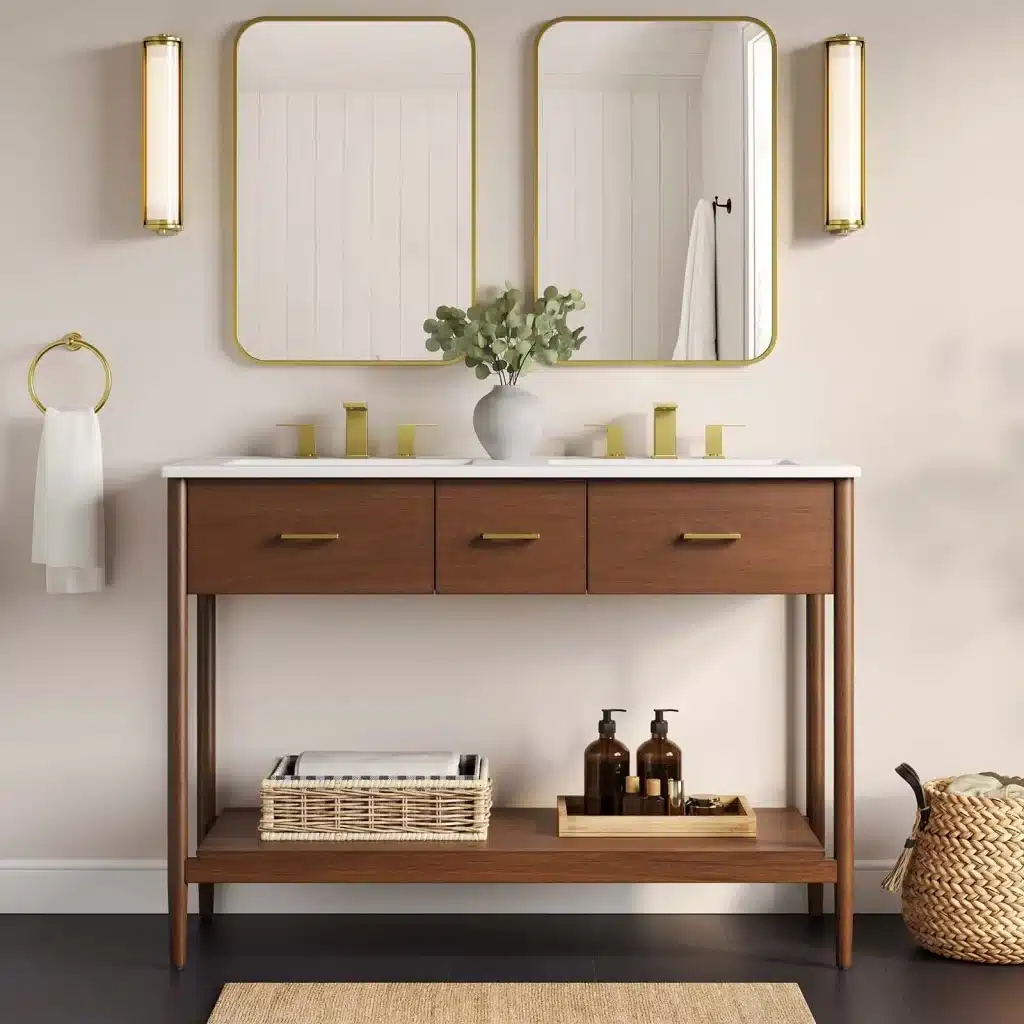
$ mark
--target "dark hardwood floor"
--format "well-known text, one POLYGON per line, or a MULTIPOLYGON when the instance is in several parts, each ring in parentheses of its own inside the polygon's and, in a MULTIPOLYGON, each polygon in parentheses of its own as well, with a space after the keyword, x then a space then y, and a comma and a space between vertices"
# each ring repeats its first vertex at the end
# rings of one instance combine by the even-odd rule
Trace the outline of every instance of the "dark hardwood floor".
POLYGON ((915 949, 897 916, 858 917, 853 970, 841 973, 832 966, 832 921, 798 916, 324 916, 232 915, 202 925, 193 920, 189 967, 181 974, 166 967, 166 920, 157 916, 0 916, 0 1022, 33 1024, 197 1024, 205 1022, 223 983, 232 981, 455 980, 478 981, 792 981, 799 982, 818 1024, 1020 1024, 1024 1021, 1024 968, 976 966, 941 960, 915 949))

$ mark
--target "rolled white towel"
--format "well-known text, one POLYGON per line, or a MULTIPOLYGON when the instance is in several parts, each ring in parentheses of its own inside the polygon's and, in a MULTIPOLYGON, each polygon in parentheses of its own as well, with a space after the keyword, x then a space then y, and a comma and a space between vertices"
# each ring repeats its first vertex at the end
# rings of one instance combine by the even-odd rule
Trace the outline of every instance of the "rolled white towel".
POLYGON ((947 792, 956 795, 991 797, 1002 795, 996 791, 1003 791, 1004 787, 999 779, 989 775, 967 774, 954 779, 947 785, 947 792))
POLYGON ((294 772, 296 776, 383 776, 394 775, 417 776, 455 776, 459 774, 460 754, 452 752, 390 752, 368 751, 305 751, 298 756, 294 772))

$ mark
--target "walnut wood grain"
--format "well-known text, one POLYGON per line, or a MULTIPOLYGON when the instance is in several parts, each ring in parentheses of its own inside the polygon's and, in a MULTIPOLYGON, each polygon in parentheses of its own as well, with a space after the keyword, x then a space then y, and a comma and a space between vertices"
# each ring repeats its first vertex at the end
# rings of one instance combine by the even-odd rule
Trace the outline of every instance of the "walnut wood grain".
MULTIPOLYGON (((204 836, 209 830, 217 816, 216 758, 216 597, 212 595, 199 595, 196 600, 196 657, 197 667, 196 700, 197 765, 196 772, 196 814, 199 837, 204 836)), ((199 885, 199 909, 201 917, 208 920, 214 914, 214 885, 199 885)))
POLYGON ((167 630, 168 758, 167 844, 167 876, 171 963, 180 970, 185 967, 187 953, 187 899, 186 860, 188 856, 189 826, 188 790, 189 782, 188 719, 188 607, 185 570, 186 535, 186 482, 175 478, 168 483, 167 528, 167 630))
MULTIPOLYGON (((809 826, 822 843, 825 838, 825 662, 826 647, 825 632, 825 596, 817 594, 808 596, 806 602, 806 812, 809 826)), ((813 884, 808 887, 808 910, 811 916, 821 916, 823 912, 823 886, 813 884)))
POLYGON ((836 899, 836 962, 840 968, 852 966, 854 894, 854 571, 854 486, 852 480, 841 480, 835 484, 835 541, 836 575, 834 610, 834 681, 834 841, 837 866, 836 899))
POLYGON ((262 842, 258 837, 258 810, 232 808, 223 812, 188 864, 188 879, 195 882, 504 882, 601 883, 721 881, 829 882, 835 879, 835 867, 800 813, 793 809, 759 809, 757 839, 703 838, 558 838, 556 809, 496 808, 492 813, 489 837, 485 842, 262 842))
POLYGON ((189 484, 188 529, 188 584, 190 592, 220 594, 321 594, 430 593, 434 582, 433 538, 434 524, 433 482, 429 481, 358 481, 196 481, 189 484), (336 541, 283 541, 279 536, 289 533, 339 534, 336 541))
POLYGON ((829 481, 763 481, 693 482, 598 481, 589 483, 588 590, 596 594, 792 594, 827 593, 833 590, 833 483, 829 481), (681 538, 686 532, 703 534, 736 532, 742 535, 737 541, 689 544, 681 538))
POLYGON ((437 591, 443 594, 579 594, 586 591, 586 483, 573 481, 537 482, 438 482, 436 489, 437 513, 436 559, 437 591), (483 534, 540 534, 536 539, 484 541, 483 534))

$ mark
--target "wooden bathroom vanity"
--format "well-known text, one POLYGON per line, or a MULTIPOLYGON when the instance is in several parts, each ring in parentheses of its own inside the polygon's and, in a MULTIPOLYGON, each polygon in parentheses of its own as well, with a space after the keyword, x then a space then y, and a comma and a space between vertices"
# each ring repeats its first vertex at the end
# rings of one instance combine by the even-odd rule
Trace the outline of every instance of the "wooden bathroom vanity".
POLYGON ((168 683, 169 741, 168 874, 172 962, 180 968, 186 960, 188 884, 198 883, 201 913, 211 914, 216 883, 289 882, 625 883, 630 882, 806 882, 810 914, 821 914, 824 883, 836 886, 836 964, 851 964, 853 909, 853 488, 858 468, 712 460, 544 460, 518 465, 465 460, 219 459, 168 466, 168 683), (478 843, 410 842, 260 842, 257 809, 217 807, 215 714, 217 594, 404 594, 800 594, 806 599, 806 808, 757 808, 757 839, 556 838, 556 808, 493 810, 488 840, 478 843), (834 855, 825 850, 825 615, 827 595, 834 594, 834 855), (197 596, 197 834, 194 854, 189 847, 189 594, 197 596))

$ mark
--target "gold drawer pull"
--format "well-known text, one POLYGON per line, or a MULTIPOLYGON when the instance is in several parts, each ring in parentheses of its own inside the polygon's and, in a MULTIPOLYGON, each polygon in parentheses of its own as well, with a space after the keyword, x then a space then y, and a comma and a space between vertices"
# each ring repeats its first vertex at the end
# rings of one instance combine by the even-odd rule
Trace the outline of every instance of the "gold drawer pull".
POLYGON ((684 542, 701 543, 732 542, 740 540, 742 536, 740 532, 730 532, 708 533, 685 532, 680 536, 684 542))
POLYGON ((481 539, 488 542, 501 542, 534 541, 540 539, 540 533, 529 532, 519 533, 491 533, 485 532, 480 535, 481 539))
POLYGON ((279 540, 287 542, 317 542, 334 541, 339 539, 339 533, 280 533, 279 540))

